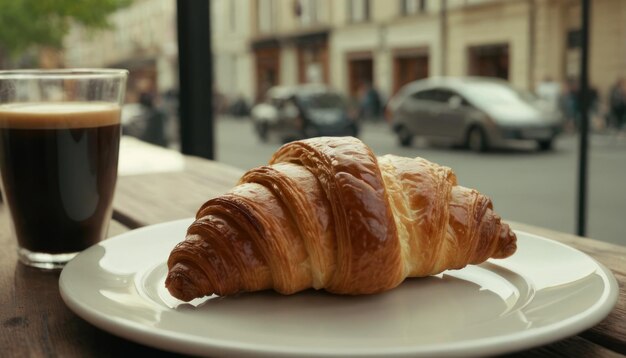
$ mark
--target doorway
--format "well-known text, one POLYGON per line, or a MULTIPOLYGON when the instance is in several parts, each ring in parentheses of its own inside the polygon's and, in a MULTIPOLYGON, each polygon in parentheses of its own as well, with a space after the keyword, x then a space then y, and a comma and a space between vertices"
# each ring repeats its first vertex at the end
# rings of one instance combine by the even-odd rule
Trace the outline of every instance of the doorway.
POLYGON ((268 47, 264 48, 259 48, 255 50, 256 66, 256 87, 257 91, 256 96, 257 101, 262 100, 268 89, 279 84, 280 62, 280 51, 279 47, 268 47))
POLYGON ((470 46, 468 50, 469 63, 468 74, 474 76, 494 77, 509 80, 509 69, 510 65, 509 46, 508 44, 495 44, 493 45, 470 46))
POLYGON ((305 43, 301 44, 297 47, 298 69, 298 82, 302 84, 307 83, 328 83, 328 47, 326 42, 321 43, 305 43))
POLYGON ((398 52, 394 55, 393 70, 393 93, 396 93, 403 86, 411 82, 421 79, 427 78, 429 74, 429 57, 427 52, 407 51, 398 52))
POLYGON ((370 52, 365 53, 351 54, 348 58, 348 81, 350 96, 354 98, 359 97, 359 91, 367 85, 373 84, 373 60, 370 52))

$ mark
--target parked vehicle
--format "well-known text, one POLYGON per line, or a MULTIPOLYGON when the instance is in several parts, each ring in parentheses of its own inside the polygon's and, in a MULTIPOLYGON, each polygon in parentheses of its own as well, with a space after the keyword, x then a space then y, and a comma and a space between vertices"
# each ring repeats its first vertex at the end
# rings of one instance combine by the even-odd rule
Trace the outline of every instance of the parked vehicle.
POLYGON ((322 85, 300 85, 296 86, 277 86, 268 90, 265 101, 252 108, 251 115, 255 130, 262 141, 267 141, 270 135, 277 135, 283 141, 320 136, 358 136, 359 127, 357 119, 350 114, 346 99, 340 94, 322 85))
POLYGON ((444 77, 415 81, 404 86, 387 104, 387 119, 398 137, 401 146, 410 146, 415 136, 430 138, 446 138, 456 144, 465 145, 474 151, 481 152, 497 146, 503 146, 514 140, 526 140, 535 141, 541 150, 548 150, 552 148, 555 138, 562 130, 564 124, 562 114, 558 111, 545 106, 529 93, 517 90, 504 80, 475 77, 458 78, 444 77))

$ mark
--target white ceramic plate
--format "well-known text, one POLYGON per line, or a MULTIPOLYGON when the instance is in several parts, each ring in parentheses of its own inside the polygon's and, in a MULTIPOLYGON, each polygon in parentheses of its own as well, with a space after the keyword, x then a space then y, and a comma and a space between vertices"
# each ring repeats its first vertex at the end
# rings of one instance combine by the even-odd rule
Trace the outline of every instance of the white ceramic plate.
POLYGON ((181 220, 138 229, 104 241, 82 252, 65 267, 60 278, 60 291, 65 302, 74 312, 95 326, 130 340, 166 350, 197 355, 236 356, 451 356, 489 355, 515 351, 544 344, 576 334, 598 323, 611 311, 617 300, 618 287, 611 272, 580 251, 548 239, 518 231, 518 251, 509 259, 497 260, 432 277, 406 280, 400 287, 382 294, 356 297, 339 296, 310 290, 287 297, 268 291, 225 298, 211 297, 184 303, 173 298, 164 287, 167 257, 175 244, 181 241, 191 220, 181 220))

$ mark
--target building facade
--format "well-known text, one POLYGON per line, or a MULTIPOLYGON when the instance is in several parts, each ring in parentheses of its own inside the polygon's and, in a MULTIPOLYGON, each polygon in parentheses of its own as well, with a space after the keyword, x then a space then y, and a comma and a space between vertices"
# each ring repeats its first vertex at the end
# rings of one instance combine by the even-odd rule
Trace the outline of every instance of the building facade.
POLYGON ((156 94, 178 88, 178 65, 176 27, 176 2, 172 0, 135 0, 131 6, 118 11, 111 15, 110 20, 113 26, 112 30, 92 32, 78 26, 73 27, 65 39, 64 61, 66 67, 118 67, 130 69, 127 92, 129 101, 134 101, 141 92, 156 94))
MULTIPOLYGON (((580 64, 580 3, 572 0, 211 0, 212 46, 216 91, 230 101, 240 98, 253 102, 262 99, 266 90, 273 85, 289 85, 301 83, 325 83, 352 96, 357 96, 362 85, 372 84, 387 98, 408 82, 431 76, 494 76, 506 79, 519 88, 533 90, 542 79, 550 77, 558 82, 578 75, 580 64)), ((132 6, 111 15, 115 30, 91 33, 74 27, 66 39, 65 66, 125 67, 131 69, 130 92, 143 91, 164 92, 177 86, 176 4, 175 0, 135 0, 132 6)), ((626 0, 595 0, 591 2, 590 54, 589 71, 591 82, 605 99, 609 88, 617 78, 626 74, 626 0)))
POLYGON ((252 99, 255 93, 255 89, 251 84, 254 77, 253 54, 250 50, 250 42, 253 28, 250 20, 252 16, 252 9, 249 5, 250 0, 211 0, 211 26, 215 89, 223 96, 231 101, 238 98, 252 99))
MULTIPOLYGON (((260 98, 269 85, 314 82, 326 83, 348 94, 356 96, 361 86, 368 83, 375 85, 386 96, 393 94, 405 83, 430 76, 490 76, 503 78, 522 89, 533 90, 542 79, 549 77, 559 82, 578 75, 580 64, 580 1, 570 0, 346 0, 339 1, 317 0, 257 0, 251 2, 251 32, 250 47, 255 98, 260 98)), ((592 4, 590 38, 590 79, 603 96, 615 80, 626 73, 626 2, 619 0, 594 0, 592 4)))

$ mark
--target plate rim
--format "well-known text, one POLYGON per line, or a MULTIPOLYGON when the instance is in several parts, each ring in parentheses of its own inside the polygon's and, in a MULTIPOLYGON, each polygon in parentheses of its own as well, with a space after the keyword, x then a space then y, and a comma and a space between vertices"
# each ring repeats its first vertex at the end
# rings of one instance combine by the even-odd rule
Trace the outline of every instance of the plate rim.
MULTIPOLYGON (((70 261, 61 272, 59 279, 59 289, 61 296, 67 307, 80 317, 94 326, 122 338, 152 347, 168 351, 189 354, 209 354, 247 356, 301 357, 354 356, 368 357, 385 356, 390 357, 421 356, 465 356, 510 353, 543 345, 573 336, 596 325, 609 315, 615 306, 619 295, 618 284, 611 270, 584 252, 558 241, 522 230, 513 231, 534 240, 545 241, 579 253, 591 260, 596 266, 596 272, 602 272, 603 292, 596 302, 585 310, 563 320, 544 326, 525 331, 520 331, 500 336, 484 337, 470 340, 423 345, 416 350, 418 346, 386 347, 382 348, 336 347, 329 349, 318 345, 313 353, 296 346, 263 345, 236 340, 228 341, 205 336, 201 338, 186 334, 147 326, 134 320, 108 316, 86 302, 75 299, 71 293, 72 289, 65 278, 72 269, 74 260, 70 261)), ((185 218, 154 224, 139 228, 114 236, 94 245, 80 253, 77 257, 96 247, 125 240, 130 236, 140 235, 145 231, 157 230, 161 227, 168 226, 189 225, 194 218, 185 218)))

